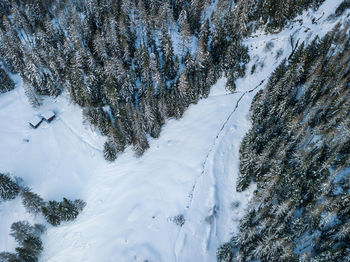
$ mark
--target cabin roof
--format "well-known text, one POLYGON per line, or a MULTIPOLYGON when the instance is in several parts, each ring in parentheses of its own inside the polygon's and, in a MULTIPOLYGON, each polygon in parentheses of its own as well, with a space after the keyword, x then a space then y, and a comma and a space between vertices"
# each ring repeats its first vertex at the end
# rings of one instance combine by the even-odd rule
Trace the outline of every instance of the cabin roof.
POLYGON ((41 114, 41 115, 44 119, 48 120, 54 117, 55 115, 56 114, 52 111, 51 110, 47 111, 41 114))
POLYGON ((36 127, 37 126, 41 123, 42 120, 43 119, 37 116, 34 116, 29 122, 32 126, 36 127))

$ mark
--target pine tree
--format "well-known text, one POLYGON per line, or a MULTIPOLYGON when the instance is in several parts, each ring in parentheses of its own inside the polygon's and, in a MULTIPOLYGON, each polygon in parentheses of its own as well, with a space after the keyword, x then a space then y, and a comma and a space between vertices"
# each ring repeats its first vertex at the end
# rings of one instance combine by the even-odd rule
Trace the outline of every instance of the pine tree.
POLYGON ((217 251, 217 261, 220 262, 231 262, 233 258, 233 254, 232 249, 233 249, 231 245, 232 244, 226 243, 219 247, 219 249, 217 251))
POLYGON ((221 21, 218 21, 214 26, 212 38, 212 40, 210 44, 210 48, 213 62, 217 64, 222 61, 224 54, 223 50, 225 50, 227 45, 227 41, 225 35, 225 30, 221 21))
POLYGON ((151 135, 151 137, 155 138, 159 137, 162 121, 159 111, 158 105, 155 97, 154 97, 152 88, 148 88, 146 94, 146 96, 144 106, 144 115, 146 128, 147 132, 151 135))
POLYGON ((180 26, 181 44, 180 48, 181 48, 183 57, 188 51, 189 51, 191 42, 191 33, 190 26, 188 20, 187 13, 185 9, 183 9, 178 20, 178 22, 180 26))
POLYGON ((45 226, 38 224, 33 225, 35 226, 30 225, 27 221, 20 221, 13 223, 11 226, 11 231, 10 235, 14 237, 18 244, 24 246, 26 242, 27 239, 31 237, 38 238, 39 238, 41 234, 45 232, 46 229, 45 226))
POLYGON ((162 84, 163 80, 162 79, 162 75, 159 68, 159 64, 158 57, 153 53, 151 53, 150 56, 150 68, 152 75, 152 80, 154 87, 157 93, 158 88, 159 89, 162 84))
POLYGON ((37 194, 32 192, 29 188, 25 188, 21 190, 21 194, 22 202, 23 205, 29 213, 36 214, 40 213, 44 204, 44 200, 37 194))
POLYGON ((19 262, 16 254, 8 252, 1 252, 0 255, 0 262, 19 262))
POLYGON ((178 69, 176 64, 174 60, 174 53, 172 43, 169 35, 164 27, 162 29, 162 39, 161 39, 163 58, 163 65, 162 70, 167 79, 170 80, 174 79, 176 75, 178 69))
MULTIPOLYGON (((4 254, 10 259, 4 261, 30 261, 37 262, 40 255, 43 249, 42 242, 40 239, 40 237, 46 230, 45 226, 39 224, 35 224, 34 226, 30 225, 27 221, 21 221, 11 224, 11 231, 10 235, 14 237, 17 242, 20 246, 16 248, 16 254, 4 254)), ((1 260, 1 254, 0 257, 1 260)))
MULTIPOLYGON (((75 219, 78 215, 80 210, 78 208, 74 202, 65 198, 63 198, 63 200, 60 204, 60 219, 63 221, 70 221, 75 219)), ((79 204, 80 206, 80 201, 79 204)))
MULTIPOLYGON (((173 14, 171 8, 171 7, 168 1, 163 1, 163 2, 160 8, 159 9, 160 14, 159 15, 159 24, 165 25, 169 25, 174 22, 173 14)), ((164 26, 163 27, 164 29, 164 26)))
POLYGON ((191 99, 190 94, 190 88, 189 84, 185 70, 183 70, 180 74, 177 86, 177 88, 179 92, 179 98, 184 107, 187 107, 191 99))
POLYGON ((1 68, 0 69, 0 94, 3 93, 7 92, 13 89, 14 89, 14 83, 5 71, 1 68))
POLYGON ((72 201, 65 198, 64 197, 62 202, 52 201, 46 202, 44 206, 42 208, 42 212, 45 218, 51 225, 56 226, 60 225, 62 223, 61 222, 74 220, 83 209, 86 205, 84 201, 80 200, 78 200, 72 201))
POLYGON ((196 57, 196 64, 199 68, 201 70, 207 69, 205 70, 208 71, 210 70, 208 68, 211 63, 211 59, 210 54, 208 50, 208 46, 209 28, 209 23, 207 19, 206 21, 201 28, 200 37, 199 36, 198 47, 196 57))
MULTIPOLYGON (((37 252, 32 251, 32 250, 27 248, 17 247, 16 249, 17 255, 20 261, 33 262, 38 262, 37 252)), ((34 239, 30 240, 33 241, 34 241, 34 239)))
POLYGON ((196 32, 199 28, 200 26, 200 22, 201 14, 204 4, 202 0, 191 0, 190 4, 189 13, 189 21, 192 31, 192 32, 196 32))
POLYGON ((46 203, 45 204, 42 208, 42 213, 45 218, 47 221, 49 223, 54 226, 58 226, 61 222, 61 220, 59 212, 59 202, 55 201, 50 201, 46 203))
POLYGON ((11 179, 8 175, 0 173, 0 197, 4 200, 11 200, 15 198, 16 198, 20 191, 20 187, 13 181, 11 179))
POLYGON ((104 148, 104 155, 105 159, 109 161, 113 161, 117 158, 117 154, 116 149, 110 144, 112 143, 106 142, 105 141, 104 148))
POLYGON ((137 157, 138 157, 142 156, 145 151, 149 148, 149 146, 146 135, 144 124, 144 120, 140 113, 136 113, 138 114, 134 114, 133 119, 134 128, 135 132, 135 137, 133 143, 133 148, 137 157))

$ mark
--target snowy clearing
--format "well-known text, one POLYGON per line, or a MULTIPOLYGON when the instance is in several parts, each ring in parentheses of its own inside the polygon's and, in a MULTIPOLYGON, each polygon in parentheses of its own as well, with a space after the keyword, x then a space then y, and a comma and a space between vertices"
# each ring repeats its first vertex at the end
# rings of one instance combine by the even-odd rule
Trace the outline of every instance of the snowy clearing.
MULTIPOLYGON (((102 157, 102 149, 105 139, 89 127, 84 125, 80 107, 68 103, 68 96, 63 95, 55 99, 48 98, 40 109, 33 109, 27 101, 21 81, 17 78, 17 89, 0 96, 0 172, 9 172, 24 179, 24 184, 47 200, 65 197, 73 199, 80 198, 87 202, 87 206, 75 221, 56 227, 49 226, 43 238, 44 250, 41 260, 54 262, 107 261, 214 261, 217 247, 231 238, 231 233, 238 231, 238 225, 255 187, 241 193, 236 192, 235 187, 238 174, 240 141, 250 127, 249 108, 253 97, 266 83, 268 77, 281 60, 291 54, 291 47, 288 40, 291 34, 309 43, 315 35, 323 36, 339 21, 326 20, 341 1, 327 0, 314 16, 318 17, 325 13, 316 25, 312 23, 312 18, 306 14, 302 16, 304 26, 311 30, 303 30, 293 25, 278 34, 272 35, 259 34, 245 41, 250 51, 251 61, 247 68, 247 77, 237 81, 237 92, 228 95, 225 89, 225 79, 220 79, 212 89, 209 98, 191 106, 180 120, 170 119, 161 131, 160 139, 150 139, 150 149, 140 158, 136 158, 130 148, 113 163, 107 163, 102 157), (36 130, 30 127, 27 122, 36 115, 49 110, 56 112, 56 118, 50 123, 43 122, 36 130), (172 217, 184 214, 185 222, 181 228, 173 222, 172 217), (267 42, 273 42, 273 47, 267 52, 265 47, 267 42), (254 63, 257 67, 255 73, 250 76, 250 70, 254 63), (276 59, 279 49, 284 52, 276 59)), ((15 241, 8 235, 11 223, 25 219, 31 222, 43 222, 43 218, 27 215, 18 198, 13 201, 0 204, 0 251, 14 251, 15 241)))

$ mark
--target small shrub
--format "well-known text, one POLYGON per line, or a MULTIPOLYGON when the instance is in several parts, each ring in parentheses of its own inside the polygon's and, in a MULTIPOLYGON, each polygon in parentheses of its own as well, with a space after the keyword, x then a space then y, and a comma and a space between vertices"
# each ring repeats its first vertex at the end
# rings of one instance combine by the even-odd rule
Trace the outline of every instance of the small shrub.
POLYGON ((283 54, 283 49, 281 48, 279 49, 278 49, 275 56, 275 60, 278 60, 283 54))
POLYGON ((251 75, 254 74, 254 73, 256 69, 256 64, 254 64, 251 69, 251 75))
POLYGON ((184 215, 183 214, 179 214, 179 215, 173 217, 173 222, 177 225, 181 227, 184 225, 185 221, 184 215))
POLYGON ((268 41, 265 46, 264 48, 264 52, 268 52, 272 50, 274 46, 274 43, 270 41, 268 41))
POLYGON ((232 210, 236 209, 240 207, 240 202, 238 201, 233 202, 231 204, 231 208, 232 210))

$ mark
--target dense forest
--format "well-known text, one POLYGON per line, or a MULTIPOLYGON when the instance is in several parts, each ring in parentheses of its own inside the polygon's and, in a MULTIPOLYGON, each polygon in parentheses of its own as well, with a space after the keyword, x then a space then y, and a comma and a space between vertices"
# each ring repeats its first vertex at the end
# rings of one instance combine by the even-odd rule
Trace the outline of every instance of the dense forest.
MULTIPOLYGON (((246 75, 246 65, 250 60, 248 49, 243 43, 243 39, 250 36, 259 29, 266 33, 275 33, 281 30, 302 11, 310 8, 316 10, 325 0, 205 0, 61 0, 1 0, 0 5, 0 95, 15 88, 11 75, 18 74, 23 81, 26 94, 33 107, 39 107, 46 96, 57 96, 67 92, 72 102, 82 108, 84 119, 107 138, 104 148, 104 158, 113 162, 127 146, 132 146, 137 156, 141 156, 149 146, 147 139, 159 137, 163 124, 170 118, 180 118, 189 106, 208 96, 212 85, 222 76, 227 78, 226 89, 235 91, 235 81, 246 75)), ((258 186, 246 215, 240 222, 240 232, 217 250, 217 261, 350 261, 350 179, 350 89, 349 83, 350 57, 349 24, 336 27, 323 38, 316 37, 308 47, 300 43, 290 56, 281 63, 269 79, 266 88, 257 94, 251 106, 252 127, 242 142, 240 150, 240 175, 236 191, 245 191, 253 182, 258 186)), ((28 213, 43 216, 48 224, 55 226, 75 219, 85 206, 83 200, 46 201, 7 174, 0 174, 0 201, 11 201, 19 197, 28 213)), ((11 234, 19 244, 15 253, 0 252, 0 261, 38 261, 43 248, 41 238, 46 226, 19 221, 11 225, 11 234)), ((350 1, 344 0, 335 13, 339 17, 350 5, 350 1)), ((181 226, 185 223, 184 217, 178 216, 181 226)))
MULTIPOLYGON (((40 95, 57 95, 66 90, 74 102, 83 107, 86 119, 108 137, 108 141, 105 145, 105 155, 108 160, 114 160, 117 152, 123 151, 126 145, 132 144, 137 154, 141 155, 148 146, 147 135, 158 138, 160 129, 166 118, 173 117, 179 118, 189 104, 197 102, 199 98, 208 96, 209 88, 217 79, 221 71, 221 60, 209 52, 210 44, 216 49, 216 45, 222 46, 234 43, 236 54, 226 61, 226 68, 236 67, 235 76, 244 75, 244 64, 248 61, 248 56, 241 47, 239 39, 229 38, 227 32, 221 32, 209 42, 210 28, 210 21, 204 16, 206 4, 201 1, 104 1, 7 1, 1 3, 3 15, 0 24, 0 30, 2 62, 8 71, 19 73, 24 81, 29 98, 35 107, 40 105, 40 95), (199 48, 192 48, 196 44, 199 48)), ((233 74, 231 68, 228 73, 233 74)))
POLYGON ((350 116, 350 47, 348 26, 342 29, 340 25, 322 39, 317 38, 307 47, 302 45, 288 61, 284 61, 273 73, 265 89, 257 94, 251 106, 253 126, 242 142, 240 150, 240 176, 237 191, 245 190, 252 181, 258 185, 248 212, 240 223, 240 232, 230 242, 221 247, 218 253, 218 261, 349 261, 350 257, 349 241, 350 233, 350 116))
POLYGON ((236 9, 233 1, 170 0, 166 1, 152 0, 132 0, 124 1, 114 0, 92 1, 79 0, 53 1, 14 1, 4 0, 0 6, 0 52, 2 65, 8 72, 19 73, 25 83, 26 93, 34 106, 40 106, 41 96, 50 95, 56 96, 66 90, 74 102, 83 107, 83 112, 86 119, 108 137, 104 151, 106 159, 113 160, 128 145, 132 145, 137 155, 141 155, 148 147, 147 136, 158 137, 162 126, 167 118, 179 118, 191 103, 196 103, 200 98, 208 96, 210 87, 223 72, 228 79, 226 87, 230 90, 235 90, 235 80, 245 74, 245 65, 249 59, 247 48, 241 45, 241 38, 248 33, 247 25, 269 22, 273 28, 282 28, 285 23, 306 8, 311 7, 316 8, 321 0, 283 1, 283 8, 271 1, 238 1, 236 9), (215 11, 211 12, 211 5, 216 5, 215 11), (276 12, 276 8, 284 12, 276 12))

